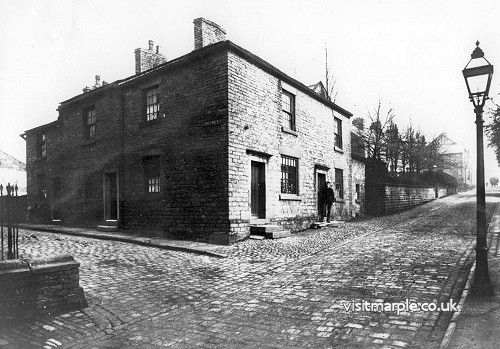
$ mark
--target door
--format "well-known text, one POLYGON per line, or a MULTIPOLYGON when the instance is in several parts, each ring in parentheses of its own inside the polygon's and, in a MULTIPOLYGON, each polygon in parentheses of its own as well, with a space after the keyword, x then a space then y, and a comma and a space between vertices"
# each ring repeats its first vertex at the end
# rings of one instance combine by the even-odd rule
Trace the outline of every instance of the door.
POLYGON ((105 220, 109 220, 113 221, 118 219, 118 202, 117 173, 106 173, 104 176, 104 216, 105 220))
POLYGON ((265 164, 260 162, 251 161, 251 213, 253 217, 261 219, 265 218, 266 206, 265 208, 266 199, 265 176, 265 164))
POLYGON ((326 186, 326 174, 322 173, 317 173, 317 200, 318 216, 323 217, 325 214, 324 209, 325 211, 325 202, 326 198, 324 196, 324 190, 326 186))

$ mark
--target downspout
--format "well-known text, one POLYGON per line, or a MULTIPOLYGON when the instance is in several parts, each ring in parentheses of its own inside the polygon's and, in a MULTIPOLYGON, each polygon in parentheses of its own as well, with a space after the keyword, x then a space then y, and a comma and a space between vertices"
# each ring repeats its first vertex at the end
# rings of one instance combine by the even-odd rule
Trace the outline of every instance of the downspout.
POLYGON ((124 209, 125 203, 124 205, 125 187, 125 121, 124 94, 123 90, 121 86, 119 86, 118 91, 120 103, 121 132, 121 174, 119 184, 120 182, 120 204, 119 221, 118 223, 119 227, 123 227, 124 223, 124 209))

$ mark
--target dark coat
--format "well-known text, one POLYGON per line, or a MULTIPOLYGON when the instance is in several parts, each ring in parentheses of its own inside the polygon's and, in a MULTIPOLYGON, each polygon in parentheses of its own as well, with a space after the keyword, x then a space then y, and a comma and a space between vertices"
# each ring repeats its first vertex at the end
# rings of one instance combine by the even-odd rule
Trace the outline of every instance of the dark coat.
POLYGON ((335 202, 335 194, 333 188, 331 188, 327 187, 326 190, 325 195, 326 203, 329 205, 335 202))

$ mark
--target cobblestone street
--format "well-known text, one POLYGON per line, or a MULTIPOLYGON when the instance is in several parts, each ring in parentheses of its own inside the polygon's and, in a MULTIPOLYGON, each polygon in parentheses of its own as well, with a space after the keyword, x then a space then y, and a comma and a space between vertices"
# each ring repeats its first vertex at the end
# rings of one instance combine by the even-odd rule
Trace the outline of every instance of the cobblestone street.
MULTIPOLYGON (((399 302, 407 299, 419 302, 447 302, 451 297, 457 301, 474 257, 473 248, 475 240, 475 196, 469 193, 444 198, 398 214, 346 223, 319 230, 309 230, 281 240, 247 240, 232 246, 220 246, 221 252, 228 254, 229 258, 218 258, 164 250, 125 243, 30 231, 21 231, 22 255, 35 257, 66 253, 71 254, 80 264, 80 281, 89 304, 88 308, 35 322, 0 329, 0 348, 124 348, 128 347, 149 348, 307 348, 351 347, 438 348, 452 314, 448 312, 361 312, 347 311, 341 302, 348 301, 399 302)), ((500 198, 487 197, 488 221, 500 198)))

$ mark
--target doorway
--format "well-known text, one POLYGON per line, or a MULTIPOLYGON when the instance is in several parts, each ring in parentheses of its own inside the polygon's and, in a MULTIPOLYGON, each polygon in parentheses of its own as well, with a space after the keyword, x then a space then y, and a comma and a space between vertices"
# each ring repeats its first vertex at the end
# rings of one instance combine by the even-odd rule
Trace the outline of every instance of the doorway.
POLYGON ((251 213, 252 217, 256 218, 261 219, 265 218, 266 214, 266 198, 265 175, 265 163, 255 161, 251 161, 251 213))
POLYGON ((322 218, 325 214, 325 202, 326 198, 324 196, 324 189, 326 186, 326 174, 324 173, 319 173, 318 171, 317 176, 317 208, 318 216, 322 218))
POLYGON ((104 184, 103 182, 104 190, 104 219, 107 221, 118 221, 118 189, 117 172, 104 174, 104 184))

